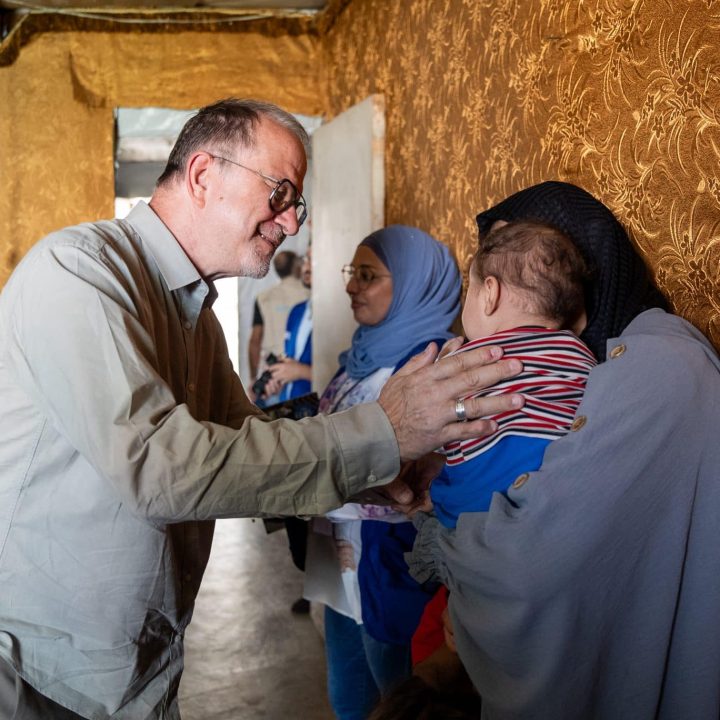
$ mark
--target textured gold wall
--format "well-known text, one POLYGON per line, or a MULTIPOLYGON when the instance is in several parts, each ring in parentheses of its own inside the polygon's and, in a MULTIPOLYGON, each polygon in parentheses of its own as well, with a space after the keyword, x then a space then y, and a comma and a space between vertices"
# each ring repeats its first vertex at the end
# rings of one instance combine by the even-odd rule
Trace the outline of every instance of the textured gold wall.
POLYGON ((385 93, 387 111, 387 221, 419 224, 452 246, 463 262, 472 254, 475 243, 474 213, 520 188, 550 178, 578 183, 605 201, 627 227, 677 311, 695 323, 720 347, 720 183, 718 179, 720 144, 720 0, 354 0, 339 13, 323 41, 325 89, 330 116, 338 113, 370 93, 385 93))
POLYGON ((309 34, 274 32, 102 32, 67 29, 62 32, 40 32, 23 45, 12 63, 0 67, 0 288, 27 249, 46 233, 70 224, 113 216, 114 186, 113 155, 113 108, 150 106, 193 108, 230 95, 259 97, 278 103, 294 111, 315 114, 322 110, 317 83, 317 38, 309 34))
POLYGON ((157 30, 143 33, 90 31, 57 26, 25 38, 0 59, 0 287, 26 249, 46 232, 67 224, 112 215, 112 107, 120 106, 194 107, 229 94, 265 97, 298 112, 336 114, 375 91, 385 93, 387 110, 387 220, 421 225, 452 246, 464 263, 475 247, 473 214, 521 187, 552 177, 578 183, 603 199, 628 227, 676 309, 720 344, 720 184, 717 178, 720 142, 720 0, 332 0, 328 14, 315 26, 325 33, 320 40, 311 27, 265 27, 247 32, 157 30))

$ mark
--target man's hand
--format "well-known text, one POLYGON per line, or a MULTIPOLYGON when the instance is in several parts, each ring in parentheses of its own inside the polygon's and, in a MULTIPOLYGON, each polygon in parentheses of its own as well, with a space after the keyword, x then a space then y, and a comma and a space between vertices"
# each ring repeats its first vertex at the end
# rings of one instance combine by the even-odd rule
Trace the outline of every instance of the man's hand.
POLYGON ((437 361, 443 358, 449 354, 459 349, 464 344, 465 340, 463 337, 453 337, 445 342, 440 349, 437 357, 437 361))
POLYGON ((396 434, 401 460, 413 460, 449 442, 487 435, 495 431, 497 425, 493 420, 482 419, 523 405, 524 400, 519 394, 465 399, 465 414, 469 421, 459 422, 456 413, 456 401, 502 380, 517 374, 522 370, 522 364, 517 359, 501 360, 502 350, 496 347, 480 348, 434 361, 438 353, 437 346, 432 342, 422 353, 412 359, 386 382, 378 401, 390 420, 396 434))

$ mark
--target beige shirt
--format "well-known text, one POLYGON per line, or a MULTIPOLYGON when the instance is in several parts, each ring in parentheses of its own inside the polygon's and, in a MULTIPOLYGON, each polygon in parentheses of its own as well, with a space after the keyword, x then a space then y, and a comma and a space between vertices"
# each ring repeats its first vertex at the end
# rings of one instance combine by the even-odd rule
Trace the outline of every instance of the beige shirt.
POLYGON ((209 554, 215 517, 324 513, 366 487, 390 481, 400 465, 393 430, 380 407, 372 403, 335 415, 298 421, 267 421, 247 398, 229 360, 223 334, 210 307, 216 290, 202 279, 172 235, 148 206, 140 203, 126 219, 69 227, 39 242, 14 271, 0 299, 0 656, 40 692, 83 716, 95 718, 178 718, 176 694, 182 667, 182 640, 209 554))

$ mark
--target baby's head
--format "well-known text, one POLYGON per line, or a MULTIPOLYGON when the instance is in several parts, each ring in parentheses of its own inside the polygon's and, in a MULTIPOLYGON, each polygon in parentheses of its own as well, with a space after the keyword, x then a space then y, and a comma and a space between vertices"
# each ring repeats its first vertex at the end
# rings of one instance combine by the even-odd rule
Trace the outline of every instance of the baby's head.
POLYGON ((537 325, 550 328, 575 329, 584 318, 584 285, 588 277, 588 268, 576 245, 562 232, 548 225, 537 222, 510 222, 494 228, 480 240, 480 246, 471 263, 469 274, 469 285, 462 316, 464 330, 468 339, 472 340, 504 330, 526 325, 537 325))

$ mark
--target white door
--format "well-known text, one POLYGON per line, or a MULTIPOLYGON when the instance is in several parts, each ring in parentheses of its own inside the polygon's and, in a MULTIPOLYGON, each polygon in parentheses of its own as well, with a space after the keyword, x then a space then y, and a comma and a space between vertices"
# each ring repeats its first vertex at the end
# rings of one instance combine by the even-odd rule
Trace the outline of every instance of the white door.
POLYGON ((384 149, 385 127, 384 99, 382 95, 372 95, 317 129, 312 136, 312 177, 313 199, 312 205, 313 285, 312 289, 313 319, 313 389, 321 393, 338 368, 338 354, 349 347, 351 338, 356 326, 340 272, 343 265, 350 263, 360 240, 384 225, 384 149))

